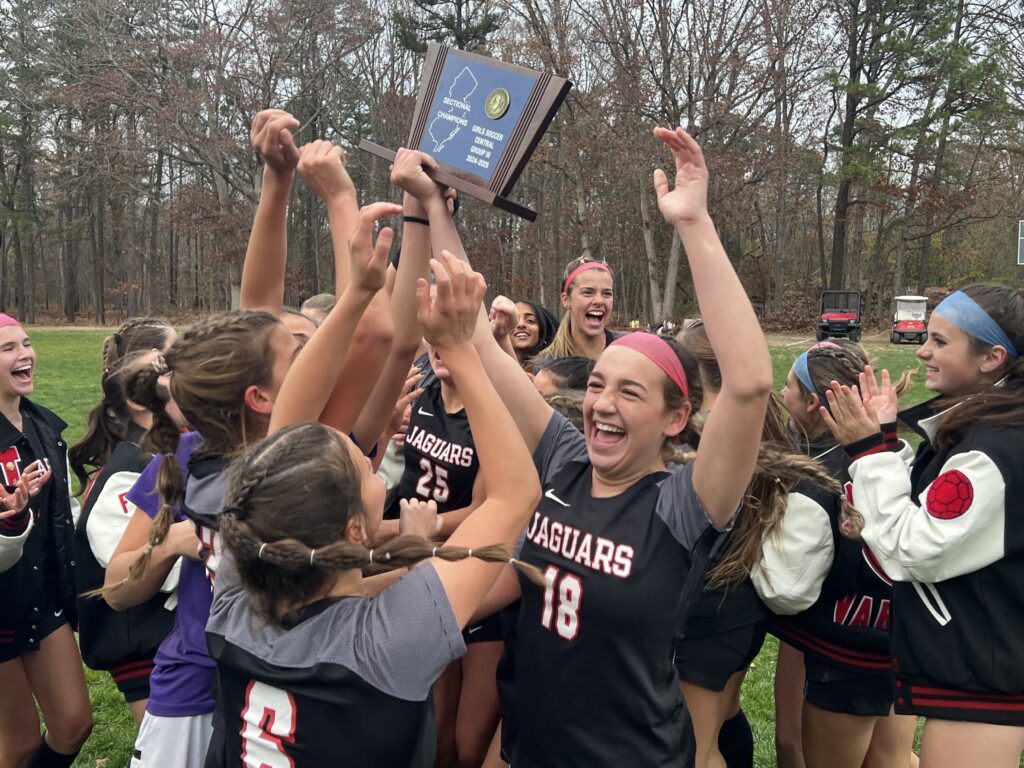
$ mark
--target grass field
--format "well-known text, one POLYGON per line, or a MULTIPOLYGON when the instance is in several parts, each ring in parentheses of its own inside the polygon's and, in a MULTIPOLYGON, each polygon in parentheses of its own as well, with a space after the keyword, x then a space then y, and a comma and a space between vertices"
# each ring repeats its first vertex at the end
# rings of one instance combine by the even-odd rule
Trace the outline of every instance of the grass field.
MULTIPOLYGON (((66 436, 71 444, 83 434, 89 409, 99 399, 100 351, 106 332, 97 330, 34 329, 30 334, 38 352, 35 400, 58 413, 69 425, 66 436)), ((78 768, 124 768, 128 765, 136 728, 127 707, 106 674, 87 672, 95 719, 94 732, 74 766, 78 768)), ((744 707, 754 729, 757 767, 774 768, 774 711, 772 687, 776 648, 775 640, 770 637, 761 654, 755 661, 743 689, 744 707)), ((885 342, 868 339, 865 345, 877 365, 897 371, 915 367, 915 346, 892 346, 885 342)), ((776 387, 781 387, 793 359, 814 339, 793 336, 770 338, 776 387)), ((905 398, 906 405, 918 402, 928 397, 919 376, 905 398)))

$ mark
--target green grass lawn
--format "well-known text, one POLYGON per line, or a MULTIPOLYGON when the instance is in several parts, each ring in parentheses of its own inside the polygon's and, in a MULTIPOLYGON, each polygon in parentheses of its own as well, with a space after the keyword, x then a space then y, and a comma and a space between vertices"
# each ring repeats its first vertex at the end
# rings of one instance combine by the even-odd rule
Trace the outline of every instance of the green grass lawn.
MULTIPOLYGON (((32 329, 31 336, 38 353, 35 400, 59 414, 69 425, 66 436, 71 444, 84 433, 88 411, 100 399, 101 343, 108 332, 93 330, 32 329)), ((74 766, 81 768, 124 768, 128 766, 136 728, 127 707, 107 674, 87 672, 95 720, 94 732, 74 766)), ((775 767, 774 732, 773 675, 777 644, 771 637, 754 663, 743 688, 743 702, 755 735, 757 766, 775 767)), ((865 345, 874 362, 895 372, 915 367, 915 345, 894 346, 868 340, 865 345)), ((790 338, 772 340, 772 355, 776 387, 781 388, 793 359, 814 340, 790 338)), ((900 405, 918 403, 928 396, 919 375, 900 405)))

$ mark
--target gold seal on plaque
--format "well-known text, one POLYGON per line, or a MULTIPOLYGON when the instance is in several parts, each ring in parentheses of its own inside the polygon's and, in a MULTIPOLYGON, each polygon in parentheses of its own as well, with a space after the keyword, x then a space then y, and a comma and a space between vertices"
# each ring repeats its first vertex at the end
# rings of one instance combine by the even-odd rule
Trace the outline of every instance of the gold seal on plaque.
POLYGON ((496 120, 505 115, 509 108, 510 104, 510 93, 504 88, 499 87, 493 90, 488 96, 485 103, 485 113, 488 118, 496 120))

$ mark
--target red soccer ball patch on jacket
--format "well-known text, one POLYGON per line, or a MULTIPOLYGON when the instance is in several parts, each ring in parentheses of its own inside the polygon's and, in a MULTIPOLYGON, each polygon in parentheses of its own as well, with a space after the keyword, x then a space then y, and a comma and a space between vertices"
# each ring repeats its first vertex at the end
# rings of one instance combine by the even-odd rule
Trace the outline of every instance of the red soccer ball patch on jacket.
POLYGON ((968 511, 974 499, 974 490, 971 482, 967 476, 958 470, 952 470, 939 475, 931 485, 927 494, 926 507, 929 514, 939 519, 955 519, 968 511))

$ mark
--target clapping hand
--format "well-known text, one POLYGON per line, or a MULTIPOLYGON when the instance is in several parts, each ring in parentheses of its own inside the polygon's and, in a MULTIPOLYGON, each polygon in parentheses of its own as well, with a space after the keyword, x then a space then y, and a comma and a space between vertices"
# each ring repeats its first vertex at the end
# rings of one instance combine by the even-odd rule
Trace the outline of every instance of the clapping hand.
POLYGON ((832 380, 831 388, 825 391, 828 406, 818 409, 825 423, 838 442, 844 445, 850 445, 880 432, 880 427, 878 419, 873 411, 869 411, 861 397, 857 387, 849 387, 832 380))
POLYGON ((51 478, 52 474, 44 461, 40 460, 28 466, 19 478, 13 492, 8 492, 0 485, 0 505, 2 509, 0 513, 0 520, 12 517, 22 512, 27 506, 30 500, 38 494, 42 487, 51 478))
POLYGON ((873 369, 869 364, 859 376, 861 397, 864 407, 869 413, 873 413, 880 424, 894 423, 897 419, 897 392, 891 381, 890 373, 887 369, 883 369, 881 375, 881 386, 877 383, 873 369))
POLYGON ((251 142, 253 147, 263 158, 268 168, 279 174, 290 174, 296 167, 299 161, 299 151, 294 142, 291 131, 300 128, 300 123, 291 114, 279 109, 267 109, 258 113, 253 121, 251 132, 251 142))

